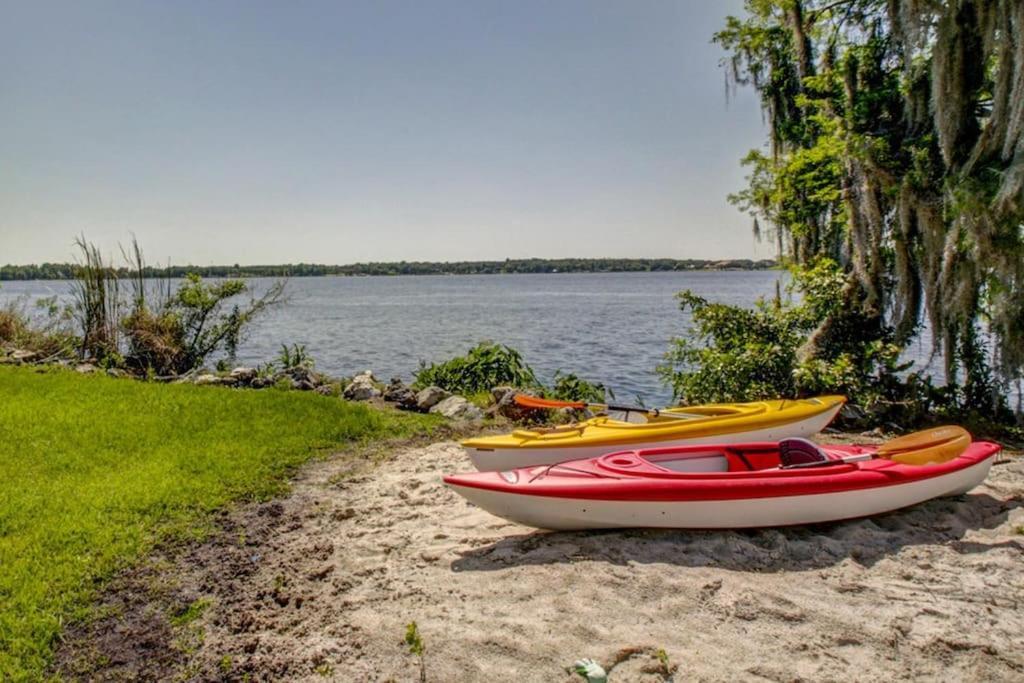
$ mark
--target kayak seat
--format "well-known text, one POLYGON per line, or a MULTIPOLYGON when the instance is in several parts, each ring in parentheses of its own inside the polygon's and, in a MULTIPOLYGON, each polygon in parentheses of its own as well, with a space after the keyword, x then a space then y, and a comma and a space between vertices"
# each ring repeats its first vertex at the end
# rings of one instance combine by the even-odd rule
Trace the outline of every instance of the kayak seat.
POLYGON ((804 438, 790 438, 779 441, 779 449, 780 463, 782 468, 806 466, 831 461, 830 457, 814 443, 804 438))

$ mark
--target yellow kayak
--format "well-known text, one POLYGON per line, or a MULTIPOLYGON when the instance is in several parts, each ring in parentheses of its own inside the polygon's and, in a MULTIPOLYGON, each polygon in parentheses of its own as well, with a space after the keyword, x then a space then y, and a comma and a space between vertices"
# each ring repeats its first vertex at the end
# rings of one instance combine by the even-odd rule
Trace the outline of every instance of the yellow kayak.
POLYGON ((818 432, 830 423, 846 400, 844 396, 823 396, 809 399, 791 399, 681 407, 662 410, 659 415, 643 423, 632 423, 603 416, 560 427, 517 430, 510 434, 470 439, 461 443, 479 471, 505 470, 599 456, 614 451, 672 447, 684 445, 773 441, 795 437, 808 437, 818 432))

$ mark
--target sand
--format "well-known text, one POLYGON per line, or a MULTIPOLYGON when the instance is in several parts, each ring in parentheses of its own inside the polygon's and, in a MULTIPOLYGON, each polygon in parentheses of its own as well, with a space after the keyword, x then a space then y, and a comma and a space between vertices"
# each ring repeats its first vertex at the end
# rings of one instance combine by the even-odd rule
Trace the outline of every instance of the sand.
POLYGON ((988 482, 970 494, 871 519, 803 528, 741 532, 650 531, 542 533, 498 519, 470 505, 442 485, 439 473, 472 469, 457 444, 442 443, 395 452, 382 465, 355 469, 345 457, 307 467, 286 499, 244 508, 224 517, 216 537, 198 546, 154 557, 145 568, 122 578, 107 595, 108 618, 71 633, 58 661, 64 671, 104 679, 173 675, 195 680, 416 681, 421 670, 403 641, 408 623, 415 621, 425 646, 424 663, 427 681, 582 681, 566 670, 577 658, 592 657, 607 667, 610 681, 829 680, 933 679, 991 681, 1024 679, 1024 528, 1024 458, 994 467, 988 482), (196 622, 168 625, 167 610, 209 604, 196 622))

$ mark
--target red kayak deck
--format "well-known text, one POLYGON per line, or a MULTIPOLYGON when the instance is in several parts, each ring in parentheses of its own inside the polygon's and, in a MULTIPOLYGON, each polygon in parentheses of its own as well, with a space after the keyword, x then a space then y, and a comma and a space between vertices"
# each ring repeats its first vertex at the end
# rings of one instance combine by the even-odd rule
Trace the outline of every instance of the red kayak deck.
POLYGON ((516 494, 568 499, 647 502, 737 500, 808 495, 861 490, 905 484, 942 476, 974 466, 995 455, 1001 448, 996 443, 973 442, 961 455, 942 464, 908 465, 881 458, 845 463, 839 460, 851 456, 873 456, 878 449, 867 446, 828 446, 823 448, 837 462, 812 468, 780 469, 778 443, 711 446, 695 446, 618 452, 595 458, 500 472, 485 472, 445 476, 445 482, 453 485, 516 494), (722 471, 679 471, 675 469, 699 461, 722 471))

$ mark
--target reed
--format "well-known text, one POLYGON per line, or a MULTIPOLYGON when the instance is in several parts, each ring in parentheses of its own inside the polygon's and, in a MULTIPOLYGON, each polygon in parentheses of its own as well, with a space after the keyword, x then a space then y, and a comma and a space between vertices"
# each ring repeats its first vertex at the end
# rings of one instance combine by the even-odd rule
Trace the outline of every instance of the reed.
POLYGON ((119 279, 116 269, 106 262, 97 247, 80 236, 73 242, 79 251, 80 260, 75 270, 75 279, 72 283, 73 309, 80 333, 80 355, 84 358, 94 358, 101 361, 117 357, 119 345, 119 328, 121 305, 119 279))

